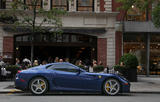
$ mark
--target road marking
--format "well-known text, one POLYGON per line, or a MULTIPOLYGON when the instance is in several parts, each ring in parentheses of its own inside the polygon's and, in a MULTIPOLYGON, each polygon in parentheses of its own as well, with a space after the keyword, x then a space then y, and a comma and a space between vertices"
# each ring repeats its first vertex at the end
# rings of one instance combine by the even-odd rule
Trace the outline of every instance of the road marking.
POLYGON ((9 93, 7 94, 9 95, 14 94, 12 93, 16 92, 16 89, 11 89, 9 93))

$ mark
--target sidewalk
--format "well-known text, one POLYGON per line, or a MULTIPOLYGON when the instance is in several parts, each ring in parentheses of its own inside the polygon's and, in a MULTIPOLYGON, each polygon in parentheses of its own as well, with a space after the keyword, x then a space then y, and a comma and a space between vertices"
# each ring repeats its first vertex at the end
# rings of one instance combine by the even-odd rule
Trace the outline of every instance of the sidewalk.
POLYGON ((131 92, 136 93, 160 93, 160 76, 152 76, 148 77, 144 76, 138 76, 138 82, 131 82, 131 92))
POLYGON ((19 90, 14 88, 14 82, 12 81, 0 81, 0 93, 16 93, 23 92, 19 90))
MULTIPOLYGON (((148 77, 144 76, 138 76, 138 82, 131 82, 131 89, 130 87, 131 93, 160 93, 160 76, 152 76, 148 77)), ((14 82, 12 81, 3 81, 1 82, 0 83, 0 93, 20 93, 23 92, 14 88, 14 82)))

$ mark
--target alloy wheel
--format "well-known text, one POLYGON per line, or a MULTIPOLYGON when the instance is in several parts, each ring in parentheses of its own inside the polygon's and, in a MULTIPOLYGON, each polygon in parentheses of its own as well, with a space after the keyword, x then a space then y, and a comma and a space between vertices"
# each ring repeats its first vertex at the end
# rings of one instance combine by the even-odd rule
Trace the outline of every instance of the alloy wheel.
POLYGON ((120 86, 119 82, 115 79, 110 79, 106 81, 104 85, 104 90, 105 94, 110 95, 114 95, 118 94, 120 90, 120 86))
POLYGON ((48 85, 45 79, 41 78, 36 78, 32 80, 30 84, 30 89, 33 94, 39 95, 43 94, 47 91, 48 87, 48 85))

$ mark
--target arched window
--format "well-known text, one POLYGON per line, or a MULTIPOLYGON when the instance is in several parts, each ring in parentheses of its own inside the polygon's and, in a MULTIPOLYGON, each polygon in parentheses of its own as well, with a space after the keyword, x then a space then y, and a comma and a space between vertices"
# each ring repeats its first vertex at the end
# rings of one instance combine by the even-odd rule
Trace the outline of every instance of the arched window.
POLYGON ((68 10, 68 0, 51 0, 51 10, 53 8, 65 10, 68 10))
POLYGON ((77 0, 77 11, 94 11, 94 0, 77 0))

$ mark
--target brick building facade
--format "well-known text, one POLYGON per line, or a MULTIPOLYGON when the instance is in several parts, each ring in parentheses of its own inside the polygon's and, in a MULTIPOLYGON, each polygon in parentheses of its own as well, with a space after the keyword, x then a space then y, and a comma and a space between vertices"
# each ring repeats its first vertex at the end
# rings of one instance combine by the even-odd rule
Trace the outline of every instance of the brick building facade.
MULTIPOLYGON (((104 66, 108 66, 106 65, 112 66, 119 63, 119 60, 123 53, 124 48, 123 41, 122 26, 121 22, 124 15, 124 12, 119 12, 118 13, 117 8, 121 5, 115 1, 117 0, 86 0, 89 2, 85 2, 85 0, 84 0, 71 0, 66 3, 64 2, 63 8, 68 11, 68 15, 63 16, 62 18, 63 28, 66 29, 63 33, 69 34, 87 36, 95 37, 96 39, 96 46, 90 46, 93 44, 89 44, 85 46, 85 43, 80 45, 79 44, 76 48, 76 44, 70 43, 70 45, 58 43, 61 45, 66 48, 65 52, 68 52, 67 48, 71 45, 73 49, 77 48, 77 47, 81 49, 86 48, 88 48, 94 51, 87 54, 90 54, 91 59, 95 59, 99 62, 100 61, 102 61, 104 66), (88 31, 88 33, 84 32, 88 31)), ((7 31, 4 26, 4 24, 0 24, 0 48, 1 56, 3 56, 5 60, 6 59, 14 61, 17 56, 15 55, 20 53, 15 51, 21 46, 23 47, 26 46, 30 46, 26 44, 25 43, 21 45, 19 42, 16 42, 19 36, 24 35, 24 33, 7 31)), ((42 0, 42 7, 47 10, 52 9, 50 8, 57 7, 59 6, 55 6, 54 1, 57 1, 55 0, 42 0), (46 1, 48 5, 43 5, 46 1)), ((11 8, 10 4, 13 0, 6 0, 5 7, 5 9, 9 9, 11 8)), ((59 47, 53 43, 48 45, 42 44, 44 46, 48 46, 56 48, 57 47, 59 47)), ((125 30, 129 29, 130 25, 125 26, 125 30)), ((62 3, 56 4, 60 6, 61 6, 62 3)), ((128 21, 126 21, 125 24, 128 24, 128 21)), ((67 55, 71 55, 73 53, 71 53, 67 55)), ((21 37, 22 39, 26 37, 21 37)), ((37 48, 40 49, 40 47, 37 48)), ((128 31, 131 32, 133 31, 128 31)), ((69 52, 71 51, 70 49, 69 52)))

